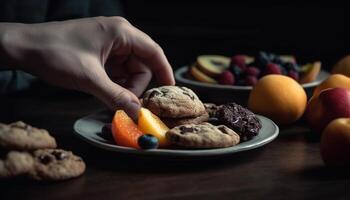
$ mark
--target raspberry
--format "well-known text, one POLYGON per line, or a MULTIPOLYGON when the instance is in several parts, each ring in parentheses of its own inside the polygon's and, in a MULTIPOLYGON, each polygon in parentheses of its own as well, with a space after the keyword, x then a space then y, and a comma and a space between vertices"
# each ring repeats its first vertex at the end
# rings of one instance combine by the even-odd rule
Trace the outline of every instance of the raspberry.
POLYGON ((232 57, 231 60, 231 65, 235 65, 242 69, 243 71, 246 67, 245 59, 246 61, 246 59, 244 55, 236 55, 232 57))
POLYGON ((274 63, 268 63, 265 68, 264 74, 282 74, 282 72, 280 66, 274 63))
POLYGON ((248 75, 250 75, 258 77, 260 73, 260 70, 257 68, 253 66, 249 66, 251 67, 248 67, 245 69, 245 73, 248 75))
POLYGON ((245 81, 247 85, 255 86, 254 85, 256 84, 258 80, 256 76, 249 75, 245 77, 245 81))
POLYGON ((220 84, 227 85, 234 85, 235 80, 234 75, 229 71, 227 70, 225 71, 219 75, 217 79, 220 84))
POLYGON ((297 81, 299 80, 299 76, 298 72, 291 70, 288 72, 288 76, 292 78, 297 81))

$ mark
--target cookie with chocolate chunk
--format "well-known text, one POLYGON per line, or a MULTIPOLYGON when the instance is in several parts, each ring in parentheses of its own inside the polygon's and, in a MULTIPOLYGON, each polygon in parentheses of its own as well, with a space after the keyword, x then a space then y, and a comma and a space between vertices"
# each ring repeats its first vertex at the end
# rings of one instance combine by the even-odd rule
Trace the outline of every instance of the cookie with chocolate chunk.
POLYGON ((240 139, 239 135, 232 130, 227 127, 223 125, 215 126, 209 123, 204 123, 200 124, 191 124, 183 125, 175 127, 167 132, 166 135, 167 140, 172 144, 183 147, 190 148, 220 148, 233 146, 239 143, 240 139))
POLYGON ((219 122, 225 125, 235 131, 240 135, 241 141, 245 141, 249 140, 255 136, 258 135, 260 130, 262 126, 260 121, 254 113, 247 109, 235 103, 229 103, 227 104, 219 106, 221 107, 217 110, 216 115, 217 119, 218 117, 219 122))
POLYGON ((33 170, 34 165, 34 161, 32 157, 29 153, 23 152, 22 152, 13 151, 9 152, 4 160, 0 160, 0 178, 9 178, 21 175, 26 174, 33 170))
POLYGON ((185 87, 171 86, 161 86, 163 87, 154 88, 146 91, 143 97, 142 103, 144 107, 149 109, 153 113, 160 117, 175 118, 191 117, 195 117, 200 116, 206 112, 203 104, 195 93, 191 90, 185 87))
POLYGON ((12 123, 8 125, 0 123, 0 148, 11 150, 33 150, 47 148, 56 148, 57 145, 55 139, 49 134, 47 130, 33 127, 21 121, 17 121, 19 122, 12 123))
POLYGON ((70 151, 67 151, 59 149, 44 149, 40 150, 33 151, 34 165, 33 169, 29 175, 33 178, 37 180, 53 181, 64 180, 80 176, 84 173, 86 167, 84 161, 79 157, 75 155, 70 151))

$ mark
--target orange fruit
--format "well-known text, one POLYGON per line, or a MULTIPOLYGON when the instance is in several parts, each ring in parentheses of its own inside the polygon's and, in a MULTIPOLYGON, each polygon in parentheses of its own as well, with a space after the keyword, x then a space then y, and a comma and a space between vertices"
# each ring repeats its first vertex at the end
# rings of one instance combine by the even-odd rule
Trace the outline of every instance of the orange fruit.
POLYGON ((342 74, 347 76, 350 77, 350 55, 346 56, 336 63, 332 70, 332 73, 335 74, 342 74))
POLYGON ((117 145, 135 148, 140 148, 138 144, 138 139, 143 133, 139 130, 137 126, 131 118, 122 110, 117 110, 113 118, 112 123, 112 134, 115 141, 117 145))
POLYGON ((305 110, 307 103, 307 97, 305 92, 301 85, 293 79, 289 77, 282 75, 277 75, 268 75, 261 78, 253 88, 250 94, 248 102, 248 108, 254 112, 268 117, 277 123, 281 125, 291 124, 302 116, 305 110))
POLYGON ((325 163, 330 166, 350 166, 350 118, 339 118, 330 122, 324 130, 322 134, 321 141, 321 155, 325 163))
POLYGON ((139 112, 138 119, 138 129, 143 132, 142 133, 146 134, 150 134, 158 138, 160 147, 164 147, 164 146, 168 145, 168 143, 166 139, 165 134, 169 129, 160 119, 160 118, 155 115, 149 110, 145 108, 141 108, 139 112))
POLYGON ((331 75, 319 85, 316 87, 313 93, 313 96, 318 96, 321 91, 325 89, 338 87, 339 88, 343 88, 350 89, 350 77, 340 74, 333 74, 331 75))

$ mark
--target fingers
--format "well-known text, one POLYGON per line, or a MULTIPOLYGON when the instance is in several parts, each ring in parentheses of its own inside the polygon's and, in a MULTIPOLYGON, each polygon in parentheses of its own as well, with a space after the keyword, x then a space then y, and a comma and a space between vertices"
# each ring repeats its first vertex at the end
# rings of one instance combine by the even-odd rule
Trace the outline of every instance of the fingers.
POLYGON ((129 75, 128 79, 125 84, 126 89, 130 90, 132 92, 137 96, 139 97, 144 91, 147 87, 152 77, 152 73, 148 67, 145 64, 138 60, 138 58, 131 56, 126 64, 129 70, 129 75))
POLYGON ((139 99, 131 92, 110 80, 107 75, 107 73, 97 80, 94 80, 93 84, 95 85, 90 88, 91 89, 91 93, 96 96, 103 102, 112 110, 114 111, 120 109, 124 110, 129 116, 135 120, 137 120, 137 115, 139 110, 141 106, 140 105, 139 99))
POLYGON ((150 67, 155 76, 157 80, 160 84, 170 85, 174 85, 175 83, 173 72, 171 67, 161 47, 151 39, 151 38, 141 31, 135 28, 136 32, 133 38, 131 38, 132 46, 133 53, 145 64, 150 67))

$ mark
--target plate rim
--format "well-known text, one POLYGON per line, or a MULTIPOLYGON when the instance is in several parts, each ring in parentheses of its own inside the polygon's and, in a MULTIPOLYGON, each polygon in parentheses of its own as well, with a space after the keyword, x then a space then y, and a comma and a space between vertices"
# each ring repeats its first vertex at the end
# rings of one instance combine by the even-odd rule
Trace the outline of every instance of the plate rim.
MULTIPOLYGON (((175 70, 174 75, 176 80, 187 84, 196 86, 201 87, 206 87, 214 89, 220 89, 225 90, 223 89, 237 90, 248 91, 252 89, 252 86, 235 86, 223 85, 213 84, 196 81, 189 79, 185 78, 182 74, 183 74, 187 71, 188 65, 185 65, 175 70)), ((321 78, 321 79, 313 81, 314 82, 309 83, 301 84, 304 89, 308 89, 309 88, 314 87, 320 84, 324 79, 321 78)), ((318 78, 322 75, 329 76, 329 74, 327 71, 323 70, 321 70, 318 76, 318 78)))
POLYGON ((237 146, 228 147, 226 148, 204 149, 199 150, 165 149, 154 149, 148 150, 136 149, 128 147, 125 147, 113 144, 108 144, 97 140, 93 140, 87 136, 84 135, 84 133, 79 133, 79 129, 78 126, 81 121, 88 118, 91 118, 91 116, 97 115, 102 112, 98 112, 80 118, 74 122, 73 128, 74 130, 74 134, 86 142, 98 148, 114 152, 130 154, 143 156, 148 155, 158 157, 156 156, 181 157, 207 157, 223 155, 234 154, 239 152, 246 151, 258 148, 267 144, 273 141, 279 134, 279 127, 270 119, 264 116, 258 115, 257 116, 269 122, 274 128, 274 132, 270 136, 263 139, 253 144, 247 145, 243 147, 237 149, 236 150, 237 146))

